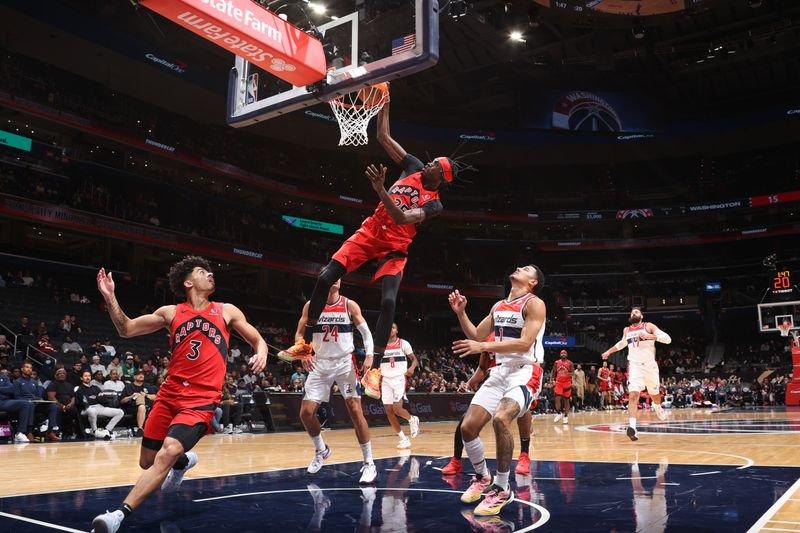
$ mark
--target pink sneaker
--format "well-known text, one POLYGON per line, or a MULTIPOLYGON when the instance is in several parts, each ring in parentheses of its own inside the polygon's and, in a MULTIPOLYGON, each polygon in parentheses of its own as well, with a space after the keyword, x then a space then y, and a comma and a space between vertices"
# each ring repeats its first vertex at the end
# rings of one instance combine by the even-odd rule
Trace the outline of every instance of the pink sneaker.
POLYGON ((492 476, 490 475, 480 478, 476 475, 472 477, 472 481, 469 487, 462 495, 460 499, 462 503, 472 503, 480 499, 483 493, 492 483, 492 476))
POLYGON ((504 491, 501 491, 495 484, 490 491, 479 505, 475 508, 474 513, 477 516, 494 516, 498 515, 504 506, 514 501, 514 494, 510 487, 504 491))

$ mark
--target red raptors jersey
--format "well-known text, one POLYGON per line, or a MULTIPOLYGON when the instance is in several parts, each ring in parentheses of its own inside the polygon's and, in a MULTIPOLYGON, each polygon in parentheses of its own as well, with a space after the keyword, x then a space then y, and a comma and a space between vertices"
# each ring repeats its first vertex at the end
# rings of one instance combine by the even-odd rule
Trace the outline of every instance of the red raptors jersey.
POLYGON ((230 334, 223 317, 223 303, 212 302, 201 311, 194 310, 186 303, 177 304, 176 313, 171 326, 171 343, 172 353, 164 386, 173 392, 188 396, 196 396, 200 399, 219 398, 225 377, 229 338, 230 334))
POLYGON ((567 359, 562 360, 556 360, 554 365, 556 376, 556 380, 563 383, 571 383, 572 362, 567 359))
POLYGON ((599 371, 599 376, 600 380, 604 382, 608 382, 610 375, 610 370, 606 367, 602 367, 599 371))
MULTIPOLYGON (((388 193, 396 205, 403 211, 419 208, 431 201, 439 200, 439 190, 426 190, 422 184, 422 172, 416 172, 398 180, 389 188, 388 193)), ((372 216, 365 220, 364 225, 372 225, 377 224, 383 231, 386 236, 396 240, 400 248, 407 247, 417 232, 415 224, 398 225, 391 218, 384 205, 380 203, 372 216)))
POLYGON ((624 372, 620 371, 616 371, 613 380, 615 384, 621 384, 624 382, 625 378, 624 372))

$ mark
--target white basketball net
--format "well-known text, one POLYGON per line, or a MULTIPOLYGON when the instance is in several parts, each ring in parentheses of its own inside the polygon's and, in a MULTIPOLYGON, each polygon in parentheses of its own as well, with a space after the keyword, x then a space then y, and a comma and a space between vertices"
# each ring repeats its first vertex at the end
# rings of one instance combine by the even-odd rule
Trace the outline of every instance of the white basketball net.
POLYGON ((778 328, 782 337, 788 337, 790 333, 791 327, 789 324, 779 324, 778 328))
POLYGON ((340 127, 340 137, 339 146, 362 146, 368 143, 367 129, 369 122, 389 100, 389 92, 371 86, 366 88, 334 98, 329 103, 340 127))

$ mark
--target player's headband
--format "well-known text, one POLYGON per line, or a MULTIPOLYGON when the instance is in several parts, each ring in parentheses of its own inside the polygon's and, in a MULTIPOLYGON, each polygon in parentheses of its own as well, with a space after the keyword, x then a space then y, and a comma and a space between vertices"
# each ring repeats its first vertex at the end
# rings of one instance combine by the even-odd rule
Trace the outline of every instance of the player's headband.
POLYGON ((437 157, 434 161, 439 163, 443 173, 444 178, 448 183, 452 182, 454 177, 453 173, 453 169, 449 158, 445 157, 437 157))

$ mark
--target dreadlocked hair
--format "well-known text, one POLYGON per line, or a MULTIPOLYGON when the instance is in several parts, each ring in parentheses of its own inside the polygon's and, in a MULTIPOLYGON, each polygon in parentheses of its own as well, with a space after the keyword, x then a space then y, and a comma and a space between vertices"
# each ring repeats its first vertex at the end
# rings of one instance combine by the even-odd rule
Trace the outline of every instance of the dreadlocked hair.
POLYGON ((187 295, 184 283, 189 276, 193 272, 195 268, 199 267, 207 271, 211 271, 210 263, 205 258, 198 256, 188 255, 171 267, 168 276, 170 288, 174 295, 179 298, 183 298, 187 295))

